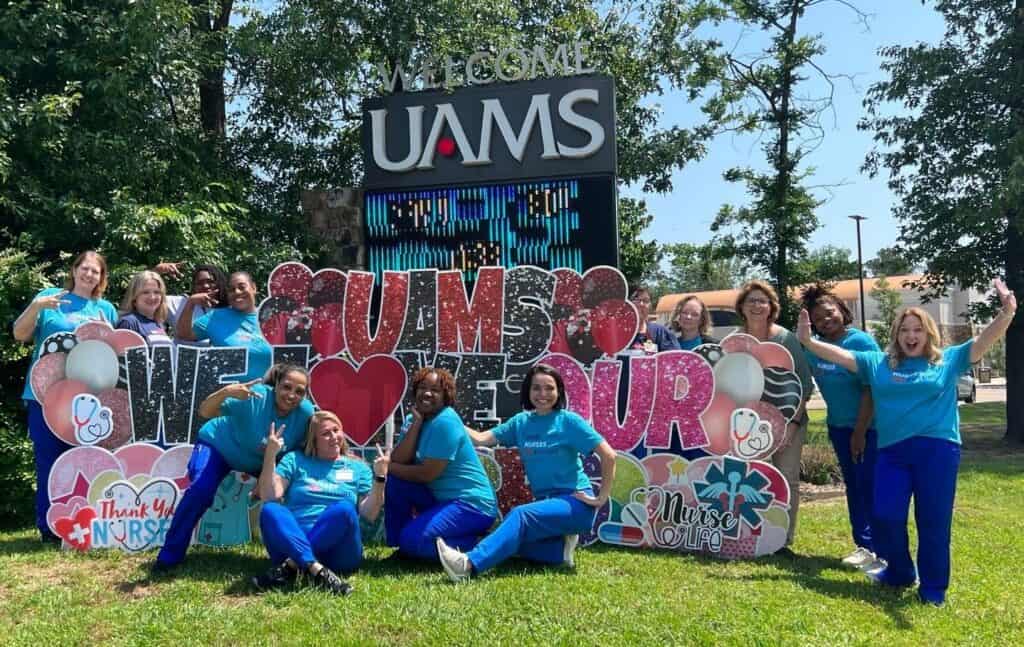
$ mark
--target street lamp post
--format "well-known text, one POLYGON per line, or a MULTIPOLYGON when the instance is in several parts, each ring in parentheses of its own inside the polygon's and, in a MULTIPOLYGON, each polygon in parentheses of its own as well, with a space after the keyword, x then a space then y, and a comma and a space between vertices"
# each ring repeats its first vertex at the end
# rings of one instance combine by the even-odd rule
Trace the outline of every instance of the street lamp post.
POLYGON ((860 307, 861 329, 866 332, 865 300, 864 291, 864 276, 862 258, 861 233, 861 221, 868 219, 864 216, 857 214, 848 217, 856 221, 857 249, 859 290, 860 298, 860 307))

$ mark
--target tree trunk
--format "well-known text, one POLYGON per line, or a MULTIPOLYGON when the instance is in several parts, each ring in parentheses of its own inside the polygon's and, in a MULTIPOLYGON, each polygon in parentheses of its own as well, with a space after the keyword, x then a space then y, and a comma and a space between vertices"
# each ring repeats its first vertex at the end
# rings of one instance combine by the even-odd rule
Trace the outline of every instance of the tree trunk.
POLYGON ((229 25, 234 0, 219 0, 216 14, 210 12, 210 3, 203 0, 193 0, 195 26, 205 40, 209 63, 202 69, 202 76, 198 83, 200 110, 200 121, 202 129, 209 137, 218 139, 226 135, 226 97, 224 83, 226 52, 226 44, 225 33, 229 25))

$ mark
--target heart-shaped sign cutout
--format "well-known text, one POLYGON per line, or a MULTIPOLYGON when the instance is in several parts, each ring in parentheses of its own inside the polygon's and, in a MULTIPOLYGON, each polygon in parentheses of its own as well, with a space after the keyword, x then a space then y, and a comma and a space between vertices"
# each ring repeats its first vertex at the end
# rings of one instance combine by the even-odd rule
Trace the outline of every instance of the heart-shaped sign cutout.
POLYGON ((79 509, 73 516, 58 518, 53 525, 54 531, 74 550, 87 551, 92 545, 92 522, 97 516, 96 511, 90 507, 85 507, 79 509))
POLYGON ((165 479, 154 479, 149 481, 140 489, 132 482, 125 480, 116 481, 107 487, 103 494, 103 498, 97 503, 102 521, 109 521, 110 527, 109 536, 127 551, 140 551, 162 542, 167 522, 154 524, 145 523, 150 520, 169 520, 173 514, 179 495, 178 487, 172 481, 165 479))
POLYGON ((620 300, 607 300, 598 305, 591 318, 593 335, 596 344, 600 350, 609 356, 613 356, 627 347, 635 337, 639 323, 639 317, 635 307, 631 303, 620 300))
POLYGON ((368 358, 356 369, 348 361, 338 358, 329 358, 316 364, 310 372, 310 393, 318 406, 336 414, 342 422, 344 434, 358 445, 363 446, 394 413, 401 401, 407 386, 407 374, 402 364, 392 356, 376 355, 368 358))

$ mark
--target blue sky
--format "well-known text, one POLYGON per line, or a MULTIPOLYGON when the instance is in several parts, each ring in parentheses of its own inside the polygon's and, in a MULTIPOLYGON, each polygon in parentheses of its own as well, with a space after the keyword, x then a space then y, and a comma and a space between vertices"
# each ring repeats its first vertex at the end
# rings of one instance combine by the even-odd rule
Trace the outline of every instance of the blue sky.
MULTIPOLYGON (((866 153, 872 148, 871 133, 856 130, 857 121, 863 116, 862 98, 868 87, 882 78, 878 48, 894 44, 935 43, 941 38, 944 26, 941 17, 932 7, 913 0, 877 0, 857 3, 869 16, 867 30, 849 9, 834 1, 812 8, 799 29, 802 34, 821 33, 827 50, 817 61, 828 72, 855 75, 855 88, 843 79, 836 80, 835 115, 824 115, 825 138, 805 164, 817 169, 809 184, 840 184, 829 191, 817 190, 818 197, 827 201, 817 210, 821 228, 811 237, 811 250, 826 245, 845 247, 856 254, 855 223, 847 217, 854 213, 869 217, 861 226, 864 260, 872 258, 878 248, 891 245, 898 235, 898 224, 890 212, 896 200, 885 184, 885 177, 869 178, 859 170, 866 153)), ((739 137, 730 135, 712 141, 706 158, 673 174, 673 191, 668 194, 644 194, 640 186, 627 187, 622 194, 645 199, 655 220, 643 236, 664 243, 682 242, 701 243, 710 239, 709 226, 722 203, 743 205, 747 199, 743 185, 724 182, 722 172, 734 166, 766 167, 760 141, 752 136, 739 137)), ((662 125, 691 126, 700 119, 700 111, 679 94, 659 97, 657 102, 663 107, 662 125)), ((759 44, 751 37, 738 51, 754 52, 759 44)), ((808 93, 818 94, 822 88, 809 82, 808 93)))

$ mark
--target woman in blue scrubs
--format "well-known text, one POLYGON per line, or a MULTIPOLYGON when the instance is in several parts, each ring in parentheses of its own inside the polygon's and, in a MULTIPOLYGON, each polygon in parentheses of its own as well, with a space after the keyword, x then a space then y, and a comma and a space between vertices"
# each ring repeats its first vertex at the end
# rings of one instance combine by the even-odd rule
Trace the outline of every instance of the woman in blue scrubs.
POLYGON ((254 585, 264 590, 286 586, 295 582, 300 572, 308 574, 313 584, 338 595, 348 595, 352 587, 338 575, 354 573, 362 562, 363 550, 359 517, 374 521, 382 508, 389 456, 381 451, 371 468, 362 460, 350 454, 340 419, 330 411, 318 411, 309 419, 303 450, 290 452, 276 465, 277 456, 284 446, 283 433, 272 425, 269 431, 259 483, 260 496, 264 502, 260 517, 261 535, 274 567, 264 575, 253 578, 254 585))
MULTIPOLYGON (((71 333, 81 324, 91 320, 102 320, 113 326, 117 321, 117 311, 111 303, 102 298, 108 283, 107 265, 103 256, 94 251, 86 251, 78 255, 73 262, 64 288, 46 288, 39 292, 13 324, 14 338, 21 342, 34 344, 29 373, 41 354, 43 341, 57 333, 71 333)), ((36 469, 36 525, 44 542, 60 543, 61 539, 50 531, 46 518, 50 506, 48 484, 50 472, 58 457, 71 447, 55 435, 45 422, 41 405, 36 399, 30 380, 27 376, 22 398, 28 410, 28 428, 33 447, 36 469)))
POLYGON ((999 280, 994 283, 1003 308, 1000 313, 975 339, 939 350, 940 338, 936 324, 924 309, 913 307, 904 309, 893 323, 891 342, 885 353, 872 351, 850 351, 812 338, 808 311, 801 311, 798 334, 803 344, 815 355, 859 375, 872 389, 878 438, 873 524, 872 529, 877 550, 889 564, 872 576, 880 583, 897 587, 911 586, 920 577, 919 596, 923 602, 943 605, 949 584, 951 527, 961 443, 957 402, 957 379, 1005 333, 1016 312, 1016 298, 999 280), (911 496, 913 496, 918 539, 917 566, 910 557, 907 524, 911 496))
POLYGON ((455 380, 447 370, 425 367, 418 370, 412 377, 414 406, 400 440, 391 453, 385 503, 386 544, 397 547, 401 556, 427 560, 437 560, 436 540, 441 536, 448 544, 470 549, 493 524, 498 512, 495 494, 461 419, 453 407, 455 400, 455 380))
MULTIPOLYGON (((855 550, 843 559, 843 563, 867 570, 881 566, 873 540, 870 520, 873 506, 877 437, 873 424, 873 406, 870 389, 858 375, 835 363, 826 361, 807 351, 806 356, 813 375, 827 407, 826 421, 829 437, 842 472, 855 550)), ((811 285, 802 292, 803 307, 809 312, 813 331, 817 339, 850 351, 880 352, 877 342, 868 334, 851 326, 853 316, 842 300, 823 287, 811 285)))
POLYGON ((566 400, 563 379, 555 369, 538 363, 524 377, 521 400, 524 411, 490 431, 466 430, 476 445, 518 447, 535 501, 513 508, 496 530, 467 553, 451 548, 439 537, 437 544, 442 564, 452 581, 459 581, 484 572, 516 554, 538 563, 574 565, 573 553, 578 542, 578 535, 593 527, 596 512, 608 501, 615 473, 616 452, 581 416, 565 410, 566 400), (581 456, 594 452, 600 457, 602 479, 600 491, 596 496, 582 465, 581 456))
POLYGON ((308 386, 308 374, 305 369, 294 365, 276 364, 261 383, 254 381, 227 385, 210 395, 199 407, 199 415, 210 419, 200 429, 187 469, 191 483, 179 503, 154 567, 158 571, 169 570, 182 562, 199 520, 212 504, 221 481, 233 470, 258 475, 264 463, 266 432, 272 424, 283 436, 283 446, 288 451, 301 446, 308 421, 314 412, 313 405, 306 397, 308 386))
MULTIPOLYGON (((273 360, 272 347, 263 336, 258 319, 255 283, 247 272, 234 272, 229 276, 227 295, 229 307, 210 310, 192 322, 191 331, 181 324, 177 326, 179 337, 186 341, 210 340, 213 347, 243 347, 247 349, 247 372, 239 378, 244 381, 260 379, 270 367, 273 360), (190 332, 190 336, 182 334, 190 332)), ((181 320, 187 320, 191 315, 191 299, 180 315, 181 320)))

